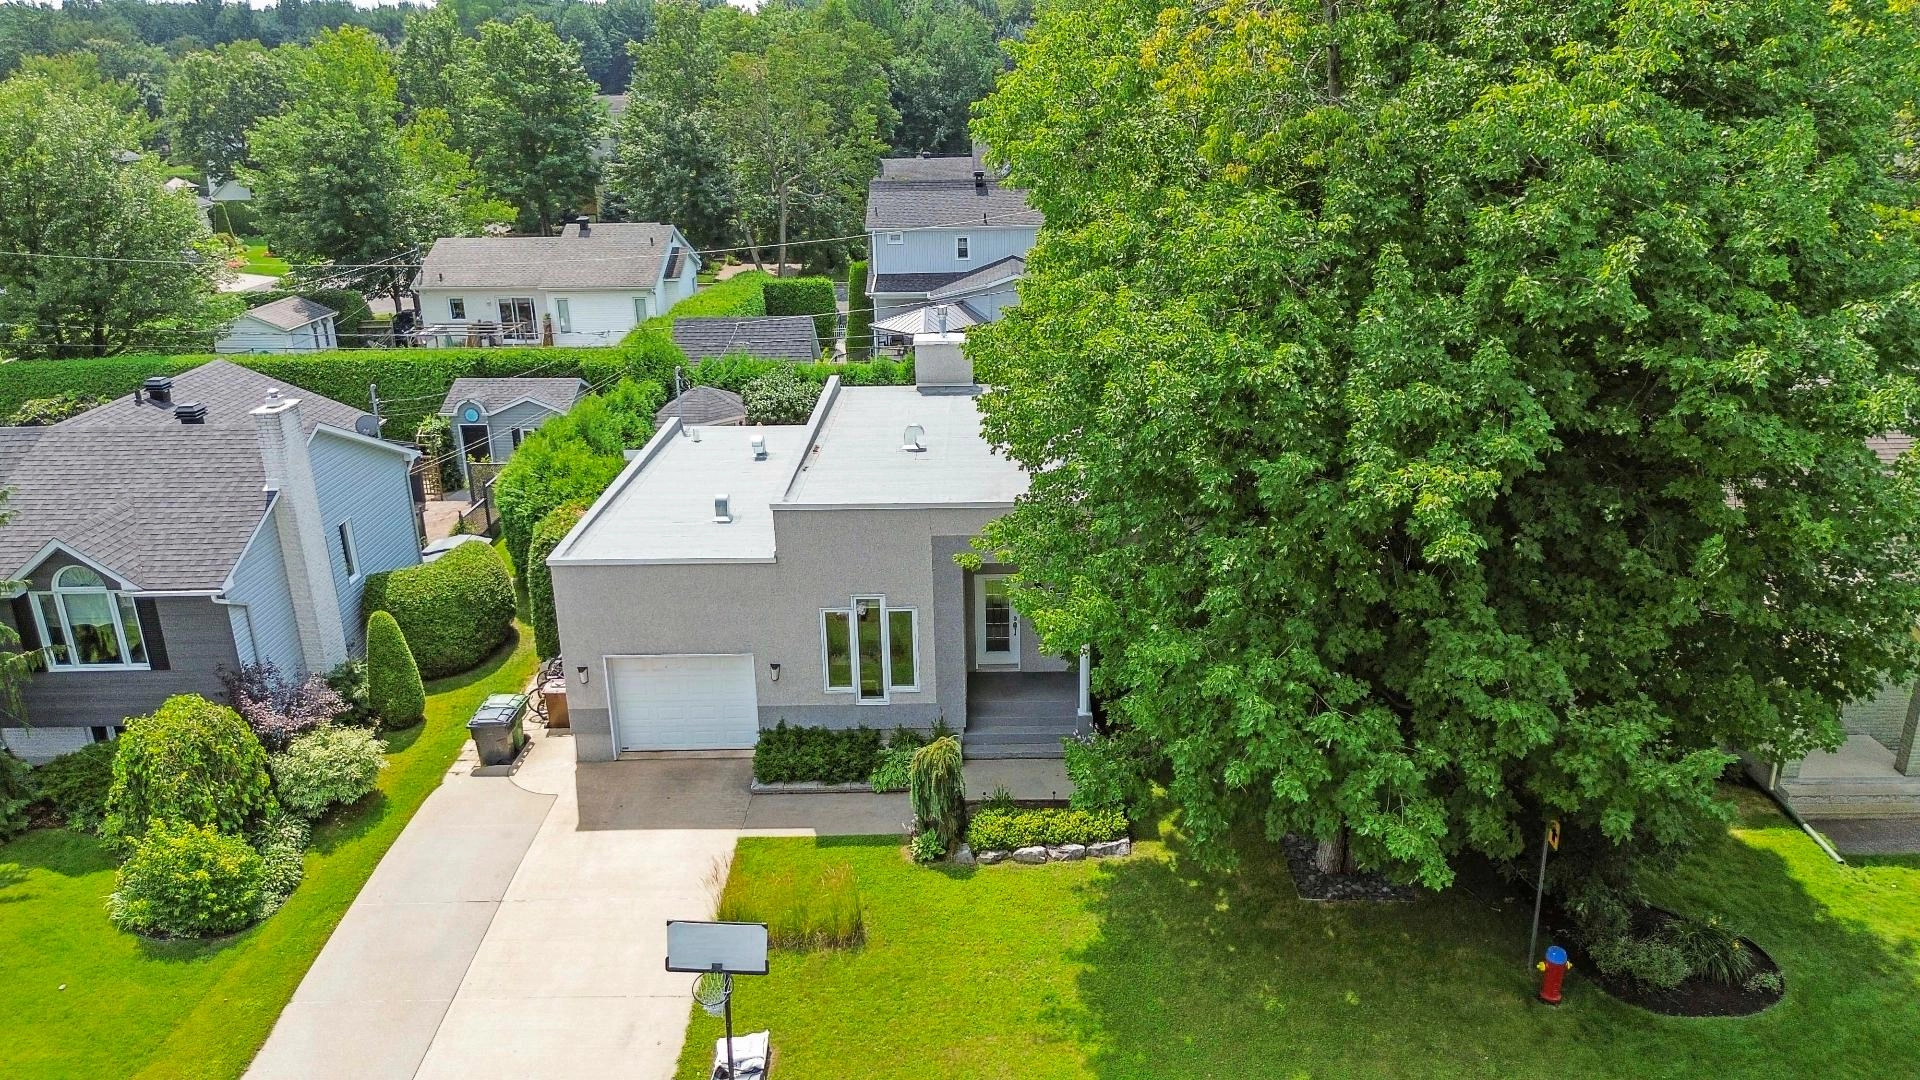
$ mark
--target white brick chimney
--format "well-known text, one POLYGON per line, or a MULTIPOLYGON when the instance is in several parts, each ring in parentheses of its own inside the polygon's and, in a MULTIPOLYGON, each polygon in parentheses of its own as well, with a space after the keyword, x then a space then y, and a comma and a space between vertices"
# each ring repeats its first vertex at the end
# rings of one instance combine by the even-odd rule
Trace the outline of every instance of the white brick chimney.
POLYGON ((297 398, 282 398, 277 391, 270 391, 266 403, 252 411, 261 450, 267 492, 277 492, 274 516, 307 671, 323 673, 347 659, 345 632, 329 552, 329 530, 321 514, 297 398))

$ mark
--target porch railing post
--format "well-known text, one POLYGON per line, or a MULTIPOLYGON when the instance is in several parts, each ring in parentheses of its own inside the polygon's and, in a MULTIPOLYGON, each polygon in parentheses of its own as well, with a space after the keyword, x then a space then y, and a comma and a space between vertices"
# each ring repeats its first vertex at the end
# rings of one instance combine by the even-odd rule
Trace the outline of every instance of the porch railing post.
POLYGON ((1083 644, 1080 648, 1078 675, 1078 716, 1084 718, 1091 717, 1090 668, 1090 645, 1083 644))

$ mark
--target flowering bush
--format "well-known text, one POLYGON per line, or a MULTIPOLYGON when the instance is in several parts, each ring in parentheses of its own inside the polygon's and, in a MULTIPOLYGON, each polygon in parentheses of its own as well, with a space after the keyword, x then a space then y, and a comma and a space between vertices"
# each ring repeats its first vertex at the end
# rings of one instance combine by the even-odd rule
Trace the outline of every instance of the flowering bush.
POLYGON ((309 675, 297 682, 282 673, 270 661, 244 664, 237 670, 222 667, 217 674, 231 703, 269 752, 282 751, 297 736, 351 711, 349 705, 323 676, 309 675))

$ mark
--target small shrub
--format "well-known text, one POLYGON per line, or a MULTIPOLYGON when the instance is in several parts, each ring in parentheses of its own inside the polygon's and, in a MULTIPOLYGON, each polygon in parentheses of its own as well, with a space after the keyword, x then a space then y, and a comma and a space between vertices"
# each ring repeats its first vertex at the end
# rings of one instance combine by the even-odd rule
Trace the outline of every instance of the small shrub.
POLYGON ((498 553, 488 544, 464 544, 432 562, 369 575, 362 600, 362 613, 388 612, 397 623, 423 678, 437 678, 470 670, 502 646, 512 636, 515 611, 512 581, 498 553))
POLYGON ((1728 985, 1740 984, 1755 970, 1757 960, 1752 950, 1746 947, 1740 936, 1721 925, 1717 917, 1699 918, 1679 917, 1663 928, 1659 936, 1677 947, 1686 958, 1692 972, 1713 981, 1728 985))
POLYGON ((729 877, 718 901, 716 918, 725 921, 765 922, 768 926, 769 942, 773 947, 804 950, 854 947, 864 941, 863 908, 851 865, 835 864, 822 869, 817 875, 792 872, 749 880, 744 874, 729 877))
POLYGON ((1778 970, 1755 971, 1743 982, 1743 989, 1749 993, 1779 995, 1784 992, 1784 979, 1778 970))
POLYGON ((1020 809, 989 806, 975 812, 968 826, 967 837, 969 844, 977 851, 1014 849, 1032 846, 1056 846, 1069 843, 1086 845, 1120 839, 1128 835, 1125 815, 1114 809, 1091 811, 1058 808, 1020 809))
POLYGON ((755 779, 762 783, 790 783, 809 782, 848 784, 865 782, 871 778, 882 750, 880 732, 863 726, 851 729, 789 726, 783 719, 775 728, 762 730, 757 741, 754 760, 755 779))
POLYGON ((209 826, 153 819, 121 869, 108 907, 112 921, 123 930, 177 937, 200 937, 237 931, 258 919, 261 908, 264 868, 261 856, 243 839, 209 826))
POLYGON ((32 781, 39 797, 51 803, 65 819, 70 828, 85 832, 98 832, 105 820, 107 800, 113 783, 113 770, 117 747, 116 742, 105 741, 94 743, 48 762, 33 770, 32 781))
POLYGON ((742 396, 749 422, 756 424, 787 425, 803 424, 807 421, 820 396, 819 387, 783 365, 756 378, 746 386, 742 396))
POLYGON ((152 715, 132 718, 116 743, 113 784, 108 797, 104 834, 119 839, 136 839, 152 820, 208 826, 231 835, 242 835, 266 816, 274 805, 264 748, 247 724, 231 709, 191 694, 171 697, 152 715))
POLYGON ((814 315, 816 333, 824 349, 833 343, 837 319, 837 300, 833 281, 828 277, 775 278, 764 283, 763 290, 765 313, 770 316, 814 315))
POLYGON ((262 827, 253 838, 253 845, 261 858, 263 871, 260 918, 265 918, 279 909, 303 879, 305 851, 310 839, 310 827, 305 820, 289 815, 284 815, 262 827))
POLYGON ((946 856, 947 848, 936 831, 928 829, 915 834, 909 844, 910 855, 914 862, 924 864, 940 861, 946 856))
POLYGON ((912 757, 917 747, 891 746, 880 752, 869 782, 876 792, 895 792, 908 790, 912 757))
POLYGON ((1589 945, 1587 950, 1602 973, 1626 978, 1646 988, 1664 990, 1678 986, 1693 973, 1685 953, 1676 945, 1659 937, 1638 937, 1622 935, 1602 939, 1589 945))
POLYGON ((909 794, 917 831, 935 833, 943 852, 953 848, 964 826, 965 813, 961 747, 958 738, 947 736, 935 740, 915 751, 910 766, 909 794))
POLYGON ((67 391, 48 397, 27 400, 16 409, 6 422, 8 426, 39 426, 50 425, 87 411, 100 403, 99 399, 67 391))
POLYGON ((362 659, 355 658, 344 661, 326 675, 326 683, 340 698, 343 710, 334 717, 335 722, 358 726, 372 726, 377 724, 379 719, 372 707, 369 692, 367 663, 362 659))
POLYGON ((395 730, 411 726, 424 720, 425 694, 421 676, 405 637, 391 614, 384 611, 377 611, 368 617, 366 638, 369 704, 385 729, 395 730))
POLYGON ((380 771, 387 765, 382 742, 366 729, 328 725, 293 740, 285 753, 271 756, 269 763, 280 804, 291 814, 311 820, 317 818, 334 806, 354 803, 373 791, 380 771))
POLYGON ((0 843, 26 830, 28 822, 27 808, 33 800, 34 787, 30 778, 30 767, 4 746, 0 746, 0 843))
POLYGON ((347 712, 349 708, 325 677, 311 674, 297 681, 283 674, 270 662, 243 664, 238 670, 220 667, 216 675, 226 691, 229 704, 238 712, 269 752, 283 751, 292 739, 347 712))

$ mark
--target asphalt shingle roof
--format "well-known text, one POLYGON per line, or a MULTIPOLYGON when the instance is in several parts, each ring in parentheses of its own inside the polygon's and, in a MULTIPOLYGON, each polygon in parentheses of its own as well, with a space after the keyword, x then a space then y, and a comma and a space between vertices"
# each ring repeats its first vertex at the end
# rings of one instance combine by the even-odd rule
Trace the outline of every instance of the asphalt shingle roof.
POLYGON ((501 378, 456 378, 439 409, 439 415, 448 416, 455 414, 459 403, 470 400, 477 402, 490 414, 524 399, 530 399, 547 405, 561 413, 569 412, 584 392, 586 386, 579 378, 544 378, 505 377, 501 378))
POLYGON ((785 316, 680 318, 674 321, 672 332, 673 341, 689 358, 696 361, 743 353, 758 358, 803 361, 819 360, 822 350, 813 317, 804 315, 785 316))
POLYGON ((874 274, 870 294, 895 293, 929 294, 971 275, 967 272, 945 272, 941 273, 918 273, 874 274))
POLYGON ((705 386, 692 386, 656 411, 655 418, 656 424, 663 424, 670 418, 678 416, 685 425, 710 425, 743 423, 746 415, 742 397, 728 390, 705 386))
POLYGON ((1008 281, 1018 280, 1024 273, 1025 261, 1023 257, 1015 255, 1003 258, 969 273, 933 291, 928 298, 938 300, 959 296, 1008 281))
POLYGON ((419 288, 646 289, 658 284, 664 262, 678 244, 673 226, 653 223, 592 223, 583 238, 577 224, 569 224, 559 237, 458 237, 437 239, 426 258, 415 284, 419 288))
POLYGON ((1043 215, 1029 207, 1024 189, 1003 187, 989 175, 982 193, 971 179, 958 180, 899 181, 876 179, 869 184, 866 224, 867 231, 941 227, 1034 227, 1043 224, 1043 215))
POLYGON ((1901 455, 1912 449, 1914 442, 1914 436, 1901 432, 1890 432, 1881 436, 1867 439, 1867 443, 1885 465, 1892 466, 1901 455))
POLYGON ((298 296, 290 296, 250 309, 245 315, 279 329, 290 331, 321 319, 338 316, 334 310, 307 298, 298 296))
POLYGON ((974 171, 987 171, 977 156, 971 155, 881 158, 878 181, 971 181, 974 171))
POLYGON ((173 402, 198 401, 209 408, 205 425, 183 425, 174 418, 170 405, 135 404, 129 395, 47 428, 0 428, 0 484, 9 489, 10 522, 0 528, 0 573, 18 574, 30 558, 54 539, 123 575, 141 589, 217 590, 240 556, 265 512, 264 471, 251 409, 263 402, 270 387, 300 399, 303 426, 309 433, 320 424, 352 430, 360 410, 270 379, 226 361, 213 361, 174 377, 173 402))

